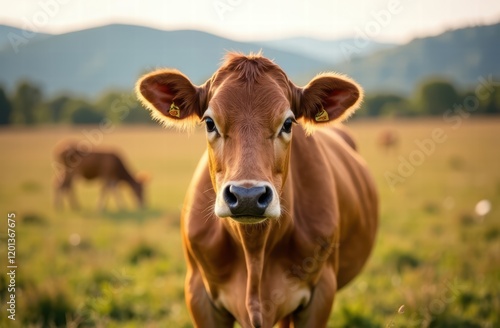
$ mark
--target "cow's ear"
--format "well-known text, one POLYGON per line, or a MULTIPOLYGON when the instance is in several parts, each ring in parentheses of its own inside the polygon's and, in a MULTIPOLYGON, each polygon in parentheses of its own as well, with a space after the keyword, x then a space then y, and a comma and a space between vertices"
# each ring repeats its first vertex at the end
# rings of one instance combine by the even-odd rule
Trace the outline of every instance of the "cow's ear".
POLYGON ((300 89, 296 94, 300 99, 295 107, 296 117, 303 119, 307 131, 311 132, 317 127, 330 123, 343 121, 348 117, 360 106, 363 96, 363 90, 354 80, 342 75, 331 73, 324 73, 316 77, 305 87, 300 89))
POLYGON ((136 85, 136 94, 146 108, 150 110, 152 116, 167 126, 176 126, 180 128, 189 128, 198 123, 203 114, 204 110, 206 93, 204 86, 200 87, 193 85, 187 77, 177 70, 165 69, 154 71, 145 75, 139 79, 136 85))

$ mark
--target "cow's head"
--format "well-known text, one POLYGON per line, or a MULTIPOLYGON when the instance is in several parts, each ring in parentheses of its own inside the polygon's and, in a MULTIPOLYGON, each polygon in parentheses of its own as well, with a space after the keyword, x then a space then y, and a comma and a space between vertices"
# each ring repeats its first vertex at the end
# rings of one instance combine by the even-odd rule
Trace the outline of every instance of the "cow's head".
POLYGON ((340 121, 353 113, 361 101, 363 91, 354 81, 344 76, 330 73, 318 75, 304 88, 296 87, 281 69, 271 61, 259 55, 246 56, 230 53, 225 62, 213 76, 202 86, 193 85, 186 76, 175 70, 157 70, 142 77, 137 84, 138 96, 155 117, 165 124, 180 127, 190 127, 201 120, 205 123, 208 142, 209 170, 216 195, 215 214, 222 218, 231 218, 242 223, 257 223, 269 219, 278 219, 281 215, 280 198, 287 176, 294 123, 301 122, 309 133, 314 127, 340 121))

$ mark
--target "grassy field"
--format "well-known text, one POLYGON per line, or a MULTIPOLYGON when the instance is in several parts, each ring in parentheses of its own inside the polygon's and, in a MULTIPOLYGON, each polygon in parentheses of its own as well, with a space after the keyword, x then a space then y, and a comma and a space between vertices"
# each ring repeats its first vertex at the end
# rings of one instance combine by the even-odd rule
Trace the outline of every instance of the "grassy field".
MULTIPOLYGON (((2 307, 0 326, 39 327, 192 327, 183 298, 184 263, 179 230, 179 211, 193 170, 205 144, 203 133, 183 134, 152 127, 121 127, 109 132, 90 127, 74 128, 0 129, 1 162, 0 207, 1 211, 0 294, 2 307), (83 210, 53 210, 53 169, 52 150, 59 141, 69 137, 86 140, 104 146, 115 146, 121 148, 133 172, 146 171, 153 177, 147 188, 148 209, 137 210, 128 189, 123 188, 129 210, 119 210, 112 201, 104 213, 97 211, 98 185, 80 182, 75 189, 83 210), (10 294, 7 289, 10 281, 7 272, 7 215, 12 212, 16 213, 16 322, 7 319, 6 303, 10 294)), ((408 121, 354 121, 348 124, 358 141, 360 150, 372 169, 381 195, 381 222, 375 251, 363 273, 337 296, 329 327, 500 327, 500 158, 499 119, 467 119, 458 126, 437 119, 408 121), (377 147, 376 140, 380 132, 388 129, 398 132, 401 142, 398 148, 386 152, 377 147), (488 200, 492 211, 476 213, 476 205, 482 200, 488 200)))

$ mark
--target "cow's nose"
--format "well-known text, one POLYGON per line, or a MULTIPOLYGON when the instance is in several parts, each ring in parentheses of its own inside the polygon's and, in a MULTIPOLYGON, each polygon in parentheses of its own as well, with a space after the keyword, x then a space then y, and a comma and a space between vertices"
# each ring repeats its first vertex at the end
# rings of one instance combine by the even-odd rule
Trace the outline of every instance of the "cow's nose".
POLYGON ((227 185, 224 191, 224 199, 231 212, 233 217, 262 217, 272 200, 273 196, 271 188, 267 186, 256 186, 248 188, 234 185, 227 185))

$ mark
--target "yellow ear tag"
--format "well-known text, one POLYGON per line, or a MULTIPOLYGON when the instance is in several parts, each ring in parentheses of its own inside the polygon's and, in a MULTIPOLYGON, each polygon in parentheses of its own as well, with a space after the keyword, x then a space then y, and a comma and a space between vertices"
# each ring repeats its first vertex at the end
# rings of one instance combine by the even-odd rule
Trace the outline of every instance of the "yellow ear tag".
POLYGON ((180 116, 180 110, 178 106, 176 106, 174 102, 173 102, 170 107, 169 112, 170 115, 179 118, 180 116))
POLYGON ((315 115, 315 120, 318 122, 322 122, 329 121, 329 116, 325 109, 322 106, 322 110, 319 113, 315 115))

